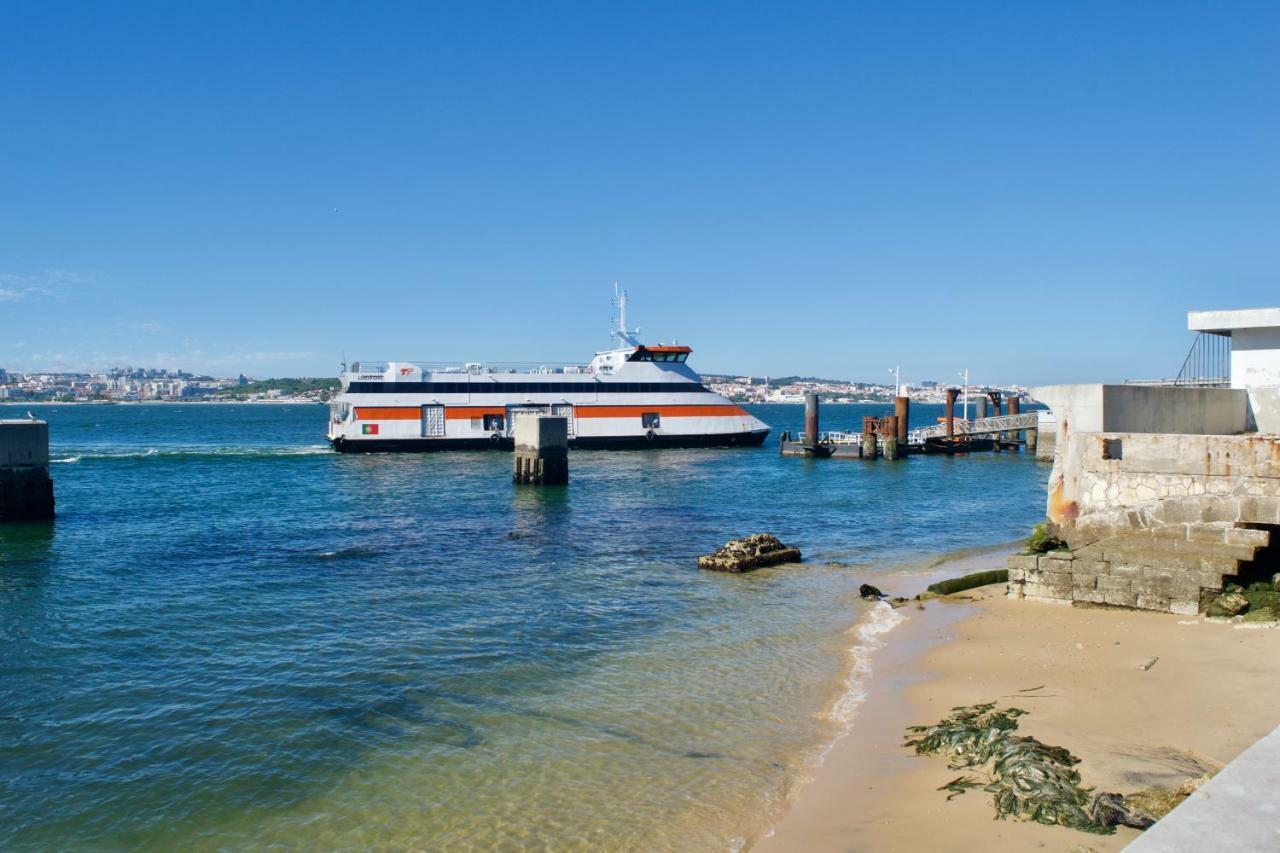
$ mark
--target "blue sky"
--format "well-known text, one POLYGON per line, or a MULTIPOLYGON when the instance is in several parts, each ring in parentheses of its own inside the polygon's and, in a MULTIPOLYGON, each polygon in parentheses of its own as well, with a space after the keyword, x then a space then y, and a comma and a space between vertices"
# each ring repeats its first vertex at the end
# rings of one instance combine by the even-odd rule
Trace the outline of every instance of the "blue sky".
POLYGON ((904 381, 948 379, 967 365, 976 381, 1033 383, 1172 376, 1190 343, 1186 310, 1280 304, 1280 5, 1273 3, 327 3, 5 3, 0 14, 0 366, 21 369, 139 364, 258 375, 333 375, 341 359, 581 360, 606 344, 613 281, 628 286, 643 338, 691 343, 698 370, 887 379, 886 368, 901 363, 904 381))

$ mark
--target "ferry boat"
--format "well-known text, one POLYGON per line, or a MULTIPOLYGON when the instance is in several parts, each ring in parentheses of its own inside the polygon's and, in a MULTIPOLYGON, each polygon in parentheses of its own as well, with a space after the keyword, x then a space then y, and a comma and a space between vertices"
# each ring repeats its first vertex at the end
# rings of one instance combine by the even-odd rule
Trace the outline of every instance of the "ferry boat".
POLYGON ((428 451, 451 449, 512 449, 516 419, 534 413, 566 416, 572 448, 717 447, 761 446, 770 430, 767 425, 721 395, 708 389, 687 362, 692 348, 678 344, 644 345, 637 338, 638 330, 627 329, 625 290, 616 299, 620 316, 613 330, 615 348, 597 353, 588 365, 542 366, 523 370, 478 364, 436 365, 413 362, 357 362, 342 371, 340 393, 331 401, 328 437, 331 447, 340 452, 428 451))

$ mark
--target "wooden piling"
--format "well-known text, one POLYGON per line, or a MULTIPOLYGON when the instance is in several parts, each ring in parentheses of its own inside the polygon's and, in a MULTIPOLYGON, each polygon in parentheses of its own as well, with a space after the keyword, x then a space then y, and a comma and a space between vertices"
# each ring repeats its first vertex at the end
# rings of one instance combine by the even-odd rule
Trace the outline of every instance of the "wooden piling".
POLYGON ((884 457, 888 460, 896 460, 900 458, 902 449, 906 443, 899 441, 900 428, 898 419, 895 415, 886 417, 881 421, 880 438, 881 447, 884 457))
POLYGON ((873 460, 877 458, 878 454, 877 433, 879 425, 878 419, 874 417, 864 417, 861 444, 861 459, 873 460))
POLYGON ((948 388, 946 391, 945 417, 946 423, 946 433, 949 439, 954 437, 955 433, 955 408, 956 400, 959 394, 959 389, 955 388, 948 388))
POLYGON ((55 504, 53 484, 49 474, 49 437, 48 422, 39 419, 22 419, 0 420, 0 521, 49 520, 55 516, 55 504))
POLYGON ((515 447, 513 457, 513 482, 520 484, 547 485, 561 485, 568 482, 568 440, 567 417, 523 414, 518 417, 514 431, 515 447))
POLYGON ((819 396, 813 392, 805 392, 805 443, 812 448, 817 448, 819 439, 819 396))
POLYGON ((897 429, 896 434, 899 443, 904 449, 908 441, 910 401, 909 397, 903 396, 899 396, 895 398, 895 416, 897 424, 897 429))
MULTIPOLYGON (((1020 398, 1016 395, 1011 395, 1008 400, 1008 415, 1015 416, 1020 414, 1020 398)), ((1014 430, 1006 434, 1009 440, 1020 443, 1023 441, 1022 430, 1014 430)))

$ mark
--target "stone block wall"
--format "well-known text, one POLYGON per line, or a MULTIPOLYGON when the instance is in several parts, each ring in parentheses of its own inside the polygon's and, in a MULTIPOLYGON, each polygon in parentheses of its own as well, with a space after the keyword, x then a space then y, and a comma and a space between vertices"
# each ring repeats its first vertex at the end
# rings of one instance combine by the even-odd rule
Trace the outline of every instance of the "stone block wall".
POLYGON ((1065 549, 1036 556, 1017 556, 1010 559, 1009 596, 1069 603, 1083 603, 1195 614, 1222 589, 1226 578, 1261 570, 1256 561, 1275 537, 1280 546, 1280 437, 1253 434, 1225 436, 1116 433, 1066 433, 1057 449, 1049 486, 1048 518, 1051 532, 1065 542, 1065 549))

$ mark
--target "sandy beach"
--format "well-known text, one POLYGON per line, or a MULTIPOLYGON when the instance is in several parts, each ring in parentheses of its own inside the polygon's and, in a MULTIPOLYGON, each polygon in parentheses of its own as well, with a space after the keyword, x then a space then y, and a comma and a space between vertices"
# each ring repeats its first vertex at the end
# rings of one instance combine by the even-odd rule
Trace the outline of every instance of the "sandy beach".
MULTIPOLYGON (((906 608, 910 616, 875 655, 868 694, 849 735, 837 742, 771 835, 753 848, 760 851, 883 850, 1119 850, 1140 833, 1126 827, 1107 837, 1054 826, 995 819, 990 795, 977 789, 949 801, 938 788, 958 776, 941 757, 919 757, 901 745, 908 725, 937 723, 955 706, 991 701, 1026 709, 1018 732, 1068 749, 1083 760, 1078 768, 1084 785, 1125 794, 1149 786, 1175 787, 1187 778, 1215 771, 1280 722, 1270 689, 1259 689, 1280 675, 1280 631, 1205 622, 1203 618, 1119 610, 1085 609, 1004 598, 1002 584, 906 608)), ((987 556, 985 569, 1002 562, 987 556)))

